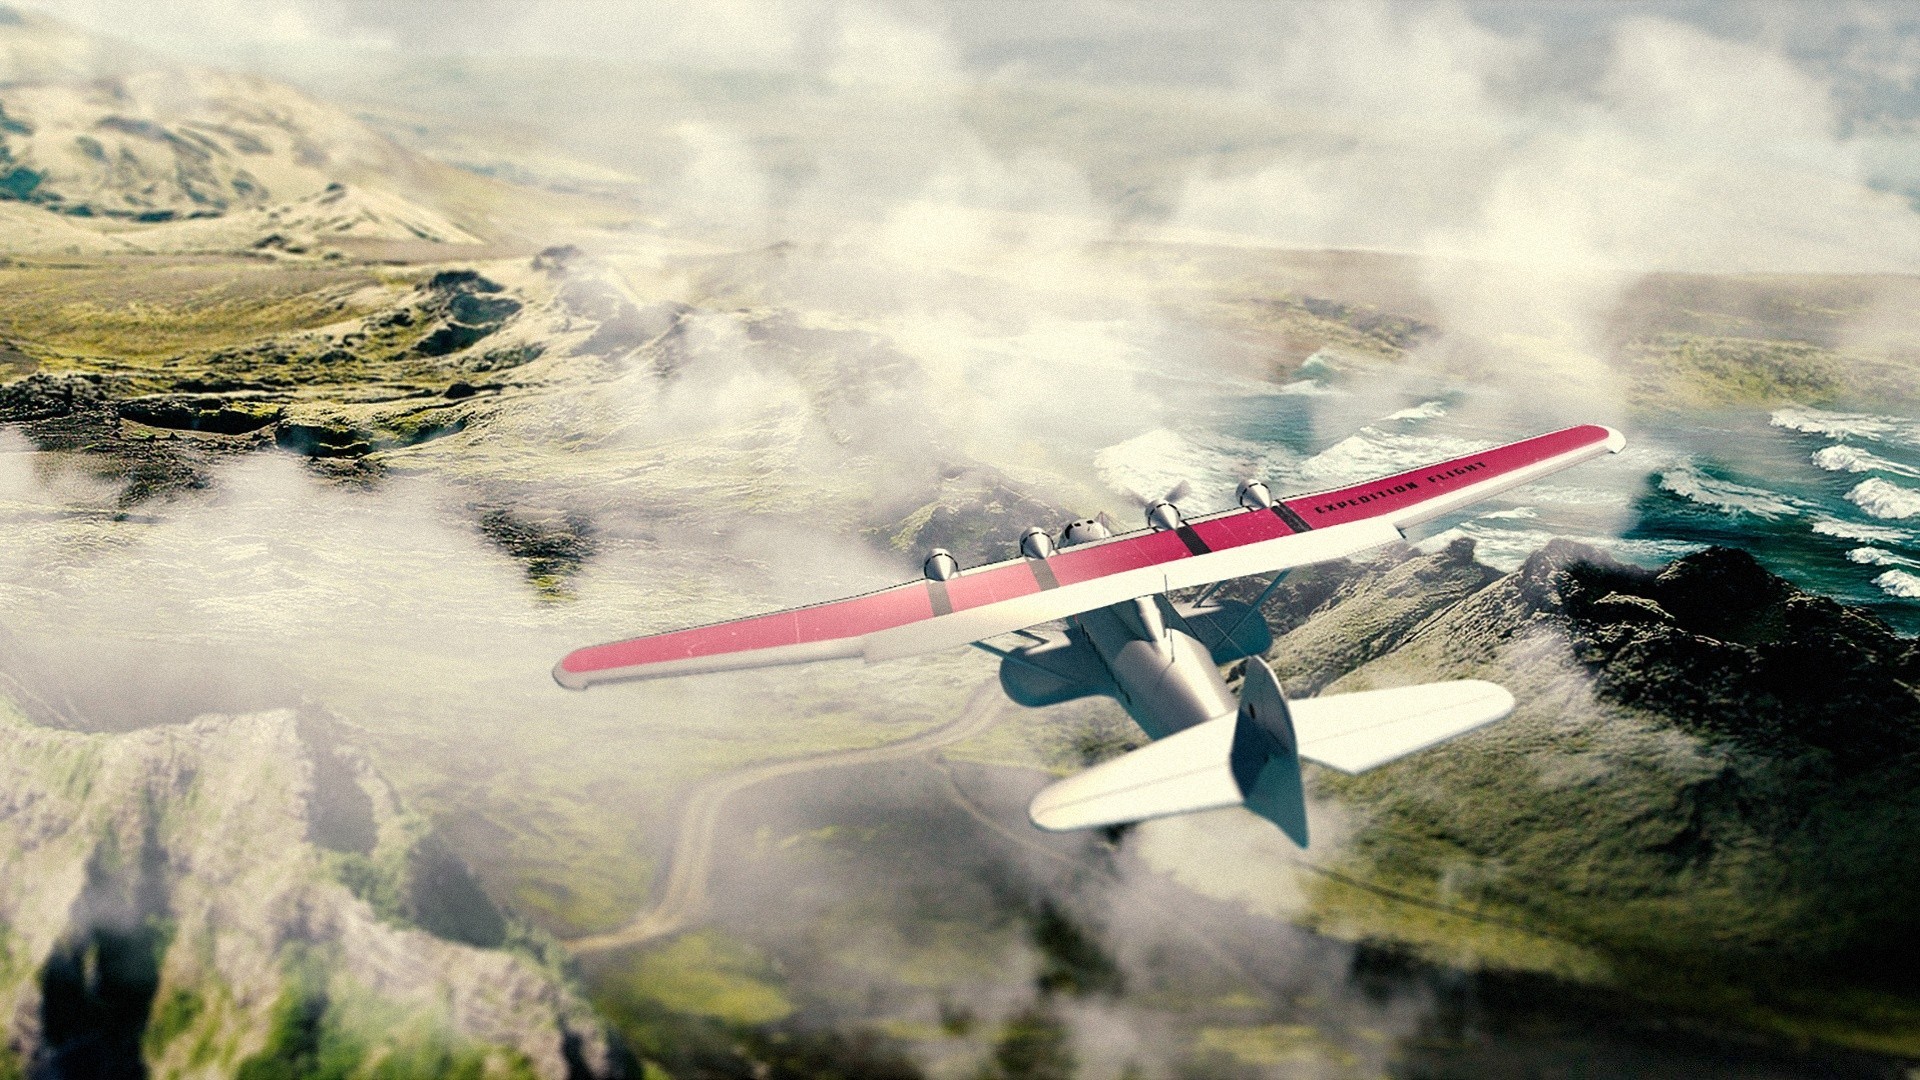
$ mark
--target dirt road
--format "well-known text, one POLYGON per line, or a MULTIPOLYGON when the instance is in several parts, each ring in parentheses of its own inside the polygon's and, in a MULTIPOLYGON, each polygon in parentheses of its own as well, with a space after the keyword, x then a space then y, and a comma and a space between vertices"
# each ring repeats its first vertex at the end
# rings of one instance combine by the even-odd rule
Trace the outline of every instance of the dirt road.
POLYGON ((1007 702, 996 679, 984 683, 970 697, 959 716, 947 724, 896 743, 785 760, 743 768, 711 778, 694 789, 682 814, 667 881, 658 903, 619 929, 568 941, 567 946, 578 955, 632 946, 679 932, 695 923, 705 908, 716 833, 725 801, 735 794, 763 782, 804 773, 912 757, 961 741, 990 728, 1002 715, 1007 702))

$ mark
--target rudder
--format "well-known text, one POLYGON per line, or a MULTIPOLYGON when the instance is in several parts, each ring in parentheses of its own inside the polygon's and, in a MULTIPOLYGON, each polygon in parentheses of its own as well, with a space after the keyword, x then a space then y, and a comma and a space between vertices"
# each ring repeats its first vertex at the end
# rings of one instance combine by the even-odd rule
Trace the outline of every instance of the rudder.
POLYGON ((1289 707, 1274 672, 1262 657, 1248 659, 1239 712, 1236 718, 1230 761, 1234 781, 1243 793, 1245 806, 1276 825, 1302 849, 1308 846, 1309 834, 1298 745, 1289 707))

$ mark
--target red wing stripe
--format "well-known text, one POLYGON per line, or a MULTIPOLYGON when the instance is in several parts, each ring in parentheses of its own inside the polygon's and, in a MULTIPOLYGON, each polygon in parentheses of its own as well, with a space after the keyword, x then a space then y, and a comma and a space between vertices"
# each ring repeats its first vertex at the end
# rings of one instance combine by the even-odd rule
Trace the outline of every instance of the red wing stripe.
POLYGON ((1271 514, 1241 511, 1196 522, 1189 526, 1209 549, 1215 551, 1278 538, 1290 534, 1287 526, 1271 514))
POLYGON ((1171 531, 1159 531, 1103 543, 1068 548, 1050 558, 1049 562, 1058 580, 1063 586, 1191 556, 1179 537, 1171 531))
POLYGON ((931 605, 926 591, 909 584, 841 601, 794 609, 798 640, 803 642, 861 635, 931 617, 931 605))
POLYGON ((1313 529, 1387 514, 1440 497, 1480 482, 1611 438, 1613 433, 1603 427, 1590 425, 1566 429, 1390 476, 1318 494, 1288 498, 1281 504, 1313 529))
MULTIPOLYGON (((1580 451, 1619 450, 1623 437, 1604 427, 1582 425, 1344 488, 1285 499, 1267 512, 1235 511, 1200 519, 1174 530, 1144 532, 1063 550, 1045 560, 1020 559, 965 571, 943 582, 918 581, 849 599, 581 649, 563 658, 558 671, 583 676, 612 672, 631 678, 634 669, 736 653, 797 646, 780 654, 788 661, 859 653, 810 647, 871 634, 1143 568, 1154 567, 1341 524, 1375 518, 1400 526, 1433 516, 1498 488, 1475 486, 1580 451)), ((561 678, 566 685, 583 685, 594 680, 561 678)))
POLYGON ((968 610, 1000 601, 1033 594, 1041 590, 1034 574, 1021 561, 980 568, 959 575, 944 582, 955 611, 968 610))
POLYGON ((561 661, 561 669, 574 673, 605 671, 807 642, 859 636, 934 617, 929 592, 921 581, 846 600, 585 648, 570 653, 561 661))

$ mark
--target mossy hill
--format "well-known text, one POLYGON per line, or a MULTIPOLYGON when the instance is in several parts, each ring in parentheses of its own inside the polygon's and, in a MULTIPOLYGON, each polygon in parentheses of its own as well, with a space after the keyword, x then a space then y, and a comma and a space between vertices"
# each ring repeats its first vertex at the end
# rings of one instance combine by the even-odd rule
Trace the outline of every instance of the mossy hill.
POLYGON ((1358 812, 1361 822, 1319 886, 1308 922, 1335 935, 1392 943, 1432 961, 1607 985, 1678 1010, 1786 1034, 1896 1053, 1920 1054, 1920 861, 1911 842, 1920 816, 1920 645, 1866 613, 1792 587, 1737 549, 1711 548, 1653 571, 1625 566, 1594 550, 1557 540, 1509 575, 1487 572, 1464 541, 1429 555, 1404 550, 1371 563, 1335 563, 1294 574, 1272 604, 1278 637, 1271 657, 1291 691, 1337 693, 1446 677, 1484 677, 1508 684, 1521 704, 1512 718, 1449 746, 1358 778, 1319 772, 1314 788, 1358 812))
POLYGON ((47 1076, 432 1077, 567 1077, 612 1075, 618 1071, 604 1030, 538 941, 501 915, 421 820, 407 812, 359 753, 339 743, 326 716, 284 712, 203 719, 122 734, 88 734, 37 725, 0 698, 0 1068, 47 1076))

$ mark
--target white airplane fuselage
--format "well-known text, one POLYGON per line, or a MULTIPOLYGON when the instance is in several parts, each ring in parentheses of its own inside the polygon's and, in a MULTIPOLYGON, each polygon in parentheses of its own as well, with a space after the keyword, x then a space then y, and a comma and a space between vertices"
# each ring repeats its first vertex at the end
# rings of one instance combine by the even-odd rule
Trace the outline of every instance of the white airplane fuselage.
POLYGON ((1118 699, 1132 719, 1155 740, 1235 711, 1239 706, 1205 645, 1182 628, 1163 596, 1150 596, 1080 614, 1072 620, 1084 634, 1121 693, 1118 699))

